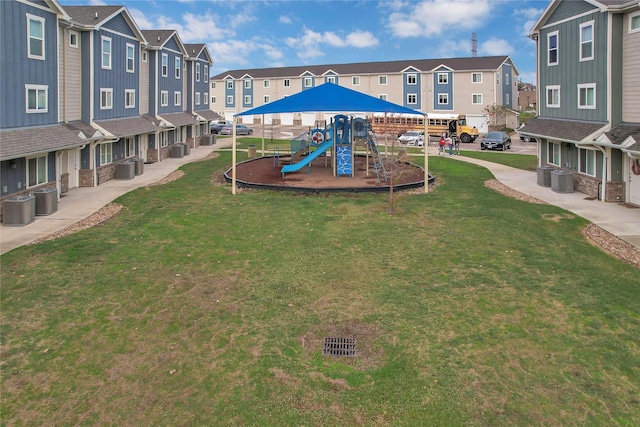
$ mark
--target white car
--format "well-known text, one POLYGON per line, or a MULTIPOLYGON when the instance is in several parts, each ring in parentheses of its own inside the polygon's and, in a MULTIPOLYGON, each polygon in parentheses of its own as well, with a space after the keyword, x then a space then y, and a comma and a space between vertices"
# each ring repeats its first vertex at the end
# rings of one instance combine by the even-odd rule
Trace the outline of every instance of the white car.
POLYGON ((408 131, 402 135, 398 138, 398 142, 402 144, 420 146, 424 146, 424 132, 420 131, 408 131))

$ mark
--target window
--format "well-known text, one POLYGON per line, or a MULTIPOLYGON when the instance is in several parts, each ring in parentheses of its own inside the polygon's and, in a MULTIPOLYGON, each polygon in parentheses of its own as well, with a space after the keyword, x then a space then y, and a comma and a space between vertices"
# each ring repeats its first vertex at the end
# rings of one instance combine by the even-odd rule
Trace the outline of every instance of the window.
POLYGON ((27 40, 28 50, 28 58, 43 60, 45 59, 45 37, 44 28, 45 22, 44 18, 38 17, 33 15, 27 14, 28 42, 27 40))
POLYGON ((547 151, 548 163, 558 166, 560 165, 560 144, 558 143, 549 142, 548 145, 547 151))
POLYGON ((595 95, 596 87, 595 82, 590 84, 578 84, 578 109, 596 109, 596 104, 595 95))
POLYGON ((233 89, 234 87, 234 82, 231 80, 227 80, 226 84, 226 88, 229 89, 233 89))
POLYGON ((206 91, 203 95, 203 105, 206 101, 207 98, 208 100, 208 94, 206 91))
POLYGON ((244 88, 247 89, 251 89, 251 80, 246 79, 243 83, 244 83, 244 88))
POLYGON ((580 24, 580 61, 590 60, 594 59, 593 32, 594 28, 594 21, 590 21, 582 24, 580 24))
POLYGON ((360 84, 360 76, 353 76, 352 79, 352 85, 357 86, 361 85, 360 84))
POLYGON ((198 63, 196 63, 195 73, 196 81, 200 82, 200 64, 198 63))
POLYGON ((124 138, 125 153, 125 157, 131 157, 137 155, 136 151, 135 150, 135 142, 133 138, 124 138))
POLYGON ((102 36, 101 41, 102 48, 101 65, 103 69, 111 69, 112 62, 111 60, 112 46, 112 42, 111 38, 106 37, 102 36))
POLYGON ((417 95, 415 94, 407 94, 407 104, 417 104, 417 95))
POLYGON ((168 106, 168 91, 164 90, 160 92, 160 100, 161 106, 168 106))
POLYGON ((588 175, 595 176, 595 151, 583 149, 579 149, 579 170, 580 172, 588 175))
POLYGON ((249 95, 245 95, 244 98, 244 104, 246 105, 250 105, 252 101, 251 96, 249 95))
POLYGON ((28 159, 27 164, 28 186, 30 187, 46 183, 47 181, 47 155, 42 156, 28 159))
POLYGON ((631 33, 640 31, 640 12, 632 13, 629 17, 629 32, 631 33))
POLYGON ((217 102, 216 97, 217 96, 212 96, 211 99, 211 103, 214 104, 217 102))
POLYGON ((181 104, 181 92, 179 91, 174 91, 174 105, 176 106, 180 106, 181 104))
POLYGON ((163 77, 167 77, 168 75, 168 55, 164 53, 163 52, 161 59, 161 74, 163 77))
POLYGON ((379 99, 386 101, 388 100, 388 95, 386 94, 380 94, 379 97, 379 99))
POLYGON ((169 145, 169 132, 167 131, 163 131, 159 133, 160 145, 160 147, 165 147, 169 145))
POLYGON ((266 88, 270 88, 270 80, 264 80, 263 83, 263 87, 266 88))
POLYGON ((479 105, 483 104, 483 95, 481 94, 472 94, 472 104, 477 105, 479 105))
POLYGON ((232 105, 234 103, 234 99, 233 96, 227 96, 226 101, 227 104, 232 105))
POLYGON ((108 109, 112 109, 113 107, 113 89, 111 88, 101 88, 100 91, 100 109, 103 110, 108 109))
POLYGON ((129 89, 125 90, 125 108, 134 108, 135 106, 135 93, 136 93, 134 89, 129 89))
POLYGON ((44 85, 25 85, 26 95, 26 113, 44 113, 48 112, 48 86, 44 85))
POLYGON ((209 76, 209 72, 208 65, 205 64, 204 67, 204 77, 203 81, 206 82, 208 82, 209 76))
POLYGON ((79 35, 78 33, 74 31, 70 31, 69 34, 69 46, 71 47, 78 48, 79 44, 79 35))
POLYGON ((263 101, 265 104, 270 102, 270 97, 269 95, 265 95, 263 99, 263 101))
POLYGON ((284 79, 283 84, 284 87, 290 87, 290 79, 284 79))
POLYGON ((407 84, 410 85, 416 85, 417 83, 417 75, 415 74, 407 74, 407 84))
POLYGON ((438 104, 441 105, 446 105, 449 103, 448 100, 448 94, 446 93, 439 93, 438 96, 438 104))
POLYGON ((216 87, 216 82, 211 82, 211 89, 215 89, 216 87))
POLYGON ((175 60, 175 77, 176 79, 180 79, 181 65, 181 59, 178 57, 176 57, 175 60))
POLYGON ((378 77, 379 86, 380 85, 387 85, 387 77, 386 75, 382 75, 378 77))
POLYGON ((448 84, 448 73, 438 73, 438 84, 448 84))
POLYGON ((325 81, 329 83, 331 83, 335 84, 336 82, 336 77, 334 76, 327 76, 325 81))
POLYGON ((547 37, 548 47, 548 65, 557 65, 559 60, 558 53, 559 46, 558 45, 558 39, 559 35, 558 31, 554 31, 556 32, 549 33, 547 37))
POLYGON ((560 86, 552 85, 554 86, 546 86, 546 106, 549 108, 560 108, 560 86))
POLYGON ((472 73, 472 83, 482 83, 482 73, 477 72, 473 72, 475 73, 472 73))
POLYGON ((103 165, 111 163, 113 160, 113 143, 105 143, 99 145, 100 149, 100 164, 103 165))
POLYGON ((312 87, 312 83, 313 81, 311 77, 305 77, 303 81, 304 87, 308 87, 306 88, 312 87))
MULTIPOLYGON (((201 100, 201 96, 200 92, 196 92, 195 95, 195 105, 200 105, 201 100)), ((205 98, 206 100, 206 97, 205 98)))
POLYGON ((126 46, 126 71, 129 72, 134 72, 135 70, 135 46, 132 44, 127 43, 126 46))
POLYGON ((505 73, 504 81, 505 85, 509 85, 509 74, 507 73, 505 73))
POLYGON ((147 60, 148 56, 148 55, 147 51, 143 51, 142 54, 142 61, 146 63, 148 59, 147 60))

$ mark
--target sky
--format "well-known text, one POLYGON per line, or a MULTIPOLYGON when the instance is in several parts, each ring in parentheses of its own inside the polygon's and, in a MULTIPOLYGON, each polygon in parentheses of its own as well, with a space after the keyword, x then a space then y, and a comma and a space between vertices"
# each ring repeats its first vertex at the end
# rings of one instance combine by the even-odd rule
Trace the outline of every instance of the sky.
POLYGON ((551 1, 547 0, 397 0, 386 1, 366 0, 225 0, 61 0, 60 5, 125 5, 140 29, 176 29, 183 43, 206 43, 214 61, 211 71, 212 76, 231 70, 343 63, 462 57, 472 57, 472 33, 476 34, 477 56, 509 55, 520 74, 520 80, 526 83, 535 83, 535 42, 528 38, 528 33, 551 1))

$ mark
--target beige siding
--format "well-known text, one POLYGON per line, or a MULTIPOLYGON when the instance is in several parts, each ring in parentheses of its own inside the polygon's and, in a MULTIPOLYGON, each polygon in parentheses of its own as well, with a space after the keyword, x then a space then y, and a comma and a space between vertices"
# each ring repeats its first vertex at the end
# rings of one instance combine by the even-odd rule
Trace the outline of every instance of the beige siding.
MULTIPOLYGON (((147 51, 147 62, 140 60, 140 72, 139 76, 140 80, 139 109, 139 113, 143 115, 149 113, 149 93, 150 89, 149 84, 149 55, 147 51)), ((142 59, 142 52, 141 57, 142 59)))
POLYGON ((78 47, 73 47, 69 45, 69 29, 59 28, 60 76, 60 97, 59 97, 61 121, 70 121, 81 120, 81 97, 82 91, 80 33, 76 31, 77 37, 78 47))
POLYGON ((629 33, 628 30, 629 21, 628 16, 625 16, 625 33, 623 39, 623 121, 630 122, 640 122, 640 32, 629 33))
POLYGON ((482 81, 478 83, 473 82, 473 72, 460 72, 455 74, 454 101, 457 113, 466 114, 479 115, 483 114, 484 107, 495 104, 495 86, 492 72, 482 72, 478 71, 482 76, 482 81), (482 96, 482 104, 473 104, 473 94, 477 94, 482 96))

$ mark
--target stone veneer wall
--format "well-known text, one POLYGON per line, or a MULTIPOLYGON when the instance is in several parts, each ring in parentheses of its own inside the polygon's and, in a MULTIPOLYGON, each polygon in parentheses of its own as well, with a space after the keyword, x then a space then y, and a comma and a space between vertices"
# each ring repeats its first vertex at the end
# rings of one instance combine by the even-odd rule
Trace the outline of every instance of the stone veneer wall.
POLYGON ((605 202, 610 202, 614 203, 621 202, 625 201, 625 195, 626 187, 624 182, 616 181, 607 181, 605 188, 605 202))
POLYGON ((156 149, 148 149, 147 152, 147 161, 150 163, 155 163, 159 161, 158 154, 158 150, 156 149))
POLYGON ((94 178, 93 169, 80 169, 79 172, 79 186, 82 187, 93 187, 94 185, 94 178))
POLYGON ((61 176, 60 180, 61 194, 66 194, 69 190, 69 173, 62 173, 61 176))

